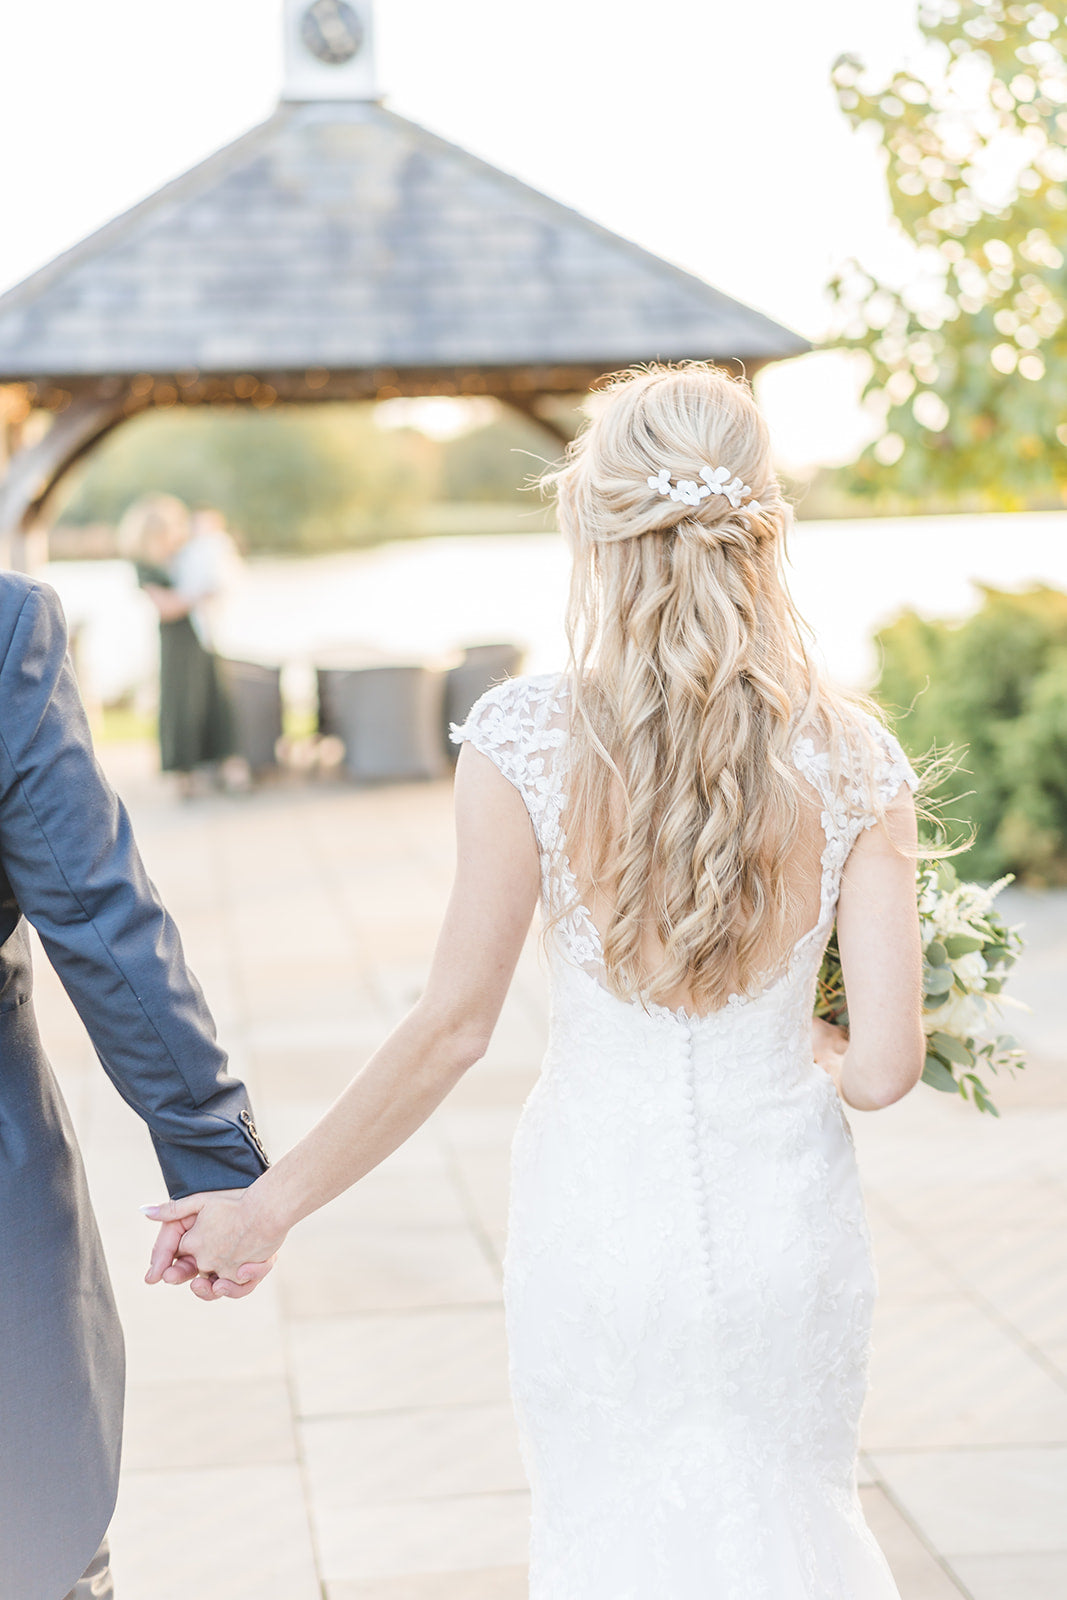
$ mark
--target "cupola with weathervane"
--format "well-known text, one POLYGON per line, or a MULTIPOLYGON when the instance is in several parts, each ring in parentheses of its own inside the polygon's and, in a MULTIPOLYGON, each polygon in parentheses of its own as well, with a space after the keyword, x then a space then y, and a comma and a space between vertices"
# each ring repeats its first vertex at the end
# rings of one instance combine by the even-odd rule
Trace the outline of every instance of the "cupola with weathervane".
POLYGON ((374 63, 373 10, 371 0, 284 0, 284 77, 281 99, 288 102, 327 101, 376 101, 381 98, 374 63))

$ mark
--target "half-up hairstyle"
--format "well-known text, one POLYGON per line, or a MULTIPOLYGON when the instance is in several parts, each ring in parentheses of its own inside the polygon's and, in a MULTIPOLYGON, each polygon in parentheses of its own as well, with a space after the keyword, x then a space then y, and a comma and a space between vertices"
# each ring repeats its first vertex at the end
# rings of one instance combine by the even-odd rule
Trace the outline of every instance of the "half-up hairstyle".
POLYGON ((773 474, 767 428, 746 384, 705 363, 631 370, 612 377, 592 419, 569 448, 565 466, 548 479, 557 494, 560 526, 573 551, 573 575, 567 616, 571 674, 569 784, 564 826, 573 863, 610 912, 603 940, 608 982, 615 993, 656 1002, 685 986, 701 1009, 717 1009, 732 992, 749 993, 785 960, 797 931, 784 870, 798 831, 801 792, 791 748, 802 724, 830 730, 847 716, 846 702, 819 681, 806 656, 803 630, 786 591, 781 559, 789 512, 773 474), (664 496, 650 480, 666 468, 672 480, 696 480, 702 467, 727 468, 751 491, 736 505, 722 493, 709 493, 696 504, 664 496), (663 948, 658 967, 646 972, 641 955, 650 928, 663 948))

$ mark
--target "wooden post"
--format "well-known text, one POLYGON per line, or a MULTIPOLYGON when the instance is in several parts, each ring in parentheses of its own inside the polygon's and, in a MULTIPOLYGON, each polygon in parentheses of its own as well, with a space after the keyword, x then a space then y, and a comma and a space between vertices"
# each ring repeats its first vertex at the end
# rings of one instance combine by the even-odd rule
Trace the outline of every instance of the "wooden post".
POLYGON ((536 407, 537 396, 528 396, 512 392, 508 392, 498 396, 507 404, 535 423, 550 435, 558 443, 568 445, 574 435, 565 429, 553 418, 543 414, 536 407))
POLYGON ((115 396, 77 395, 56 415, 48 431, 35 443, 14 449, 0 483, 0 566, 26 571, 30 563, 33 530, 43 523, 47 499, 66 472, 93 444, 128 415, 125 392, 115 396))

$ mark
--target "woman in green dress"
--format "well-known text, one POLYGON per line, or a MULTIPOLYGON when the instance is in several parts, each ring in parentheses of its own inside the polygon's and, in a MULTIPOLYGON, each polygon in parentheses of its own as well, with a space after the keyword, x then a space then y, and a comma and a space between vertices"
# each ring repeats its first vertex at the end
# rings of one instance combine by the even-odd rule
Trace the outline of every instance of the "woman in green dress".
POLYGON ((192 544, 189 512, 182 502, 169 495, 151 495, 131 505, 120 524, 120 547, 134 559, 139 583, 160 616, 160 689, 158 727, 162 771, 175 773, 183 796, 193 794, 196 770, 223 762, 233 751, 232 718, 216 655, 205 643, 197 626, 198 615, 212 596, 211 574, 192 572, 193 563, 182 559, 192 544))

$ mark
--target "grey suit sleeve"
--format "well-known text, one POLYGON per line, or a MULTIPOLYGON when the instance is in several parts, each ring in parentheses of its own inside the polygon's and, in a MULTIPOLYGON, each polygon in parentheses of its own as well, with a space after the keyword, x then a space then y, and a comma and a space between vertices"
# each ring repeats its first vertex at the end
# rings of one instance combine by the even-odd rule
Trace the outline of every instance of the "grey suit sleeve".
POLYGON ((186 965, 178 933, 145 872, 126 813, 97 765, 86 718, 67 655, 66 626, 58 599, 48 587, 32 583, 0 636, 0 855, 20 909, 35 928, 109 1075, 122 1096, 148 1124, 169 1191, 174 1197, 205 1189, 246 1186, 266 1165, 243 1084, 225 1074, 226 1060, 200 989, 186 965))

